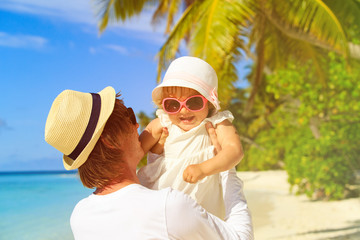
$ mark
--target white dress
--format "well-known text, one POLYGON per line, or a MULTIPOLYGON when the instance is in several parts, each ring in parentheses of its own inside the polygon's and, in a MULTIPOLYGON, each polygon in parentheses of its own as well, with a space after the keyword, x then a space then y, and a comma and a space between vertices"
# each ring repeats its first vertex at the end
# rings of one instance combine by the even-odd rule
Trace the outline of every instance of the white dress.
POLYGON ((232 123, 233 117, 230 111, 219 112, 212 116, 203 120, 198 126, 188 131, 184 131, 172 123, 166 113, 162 109, 158 109, 156 114, 160 120, 162 126, 168 128, 169 134, 166 140, 164 148, 164 153, 160 155, 156 155, 155 160, 152 153, 148 153, 148 164, 138 171, 138 176, 142 185, 152 189, 161 189, 169 187, 183 192, 189 195, 194 199, 208 211, 213 214, 223 219, 225 214, 223 196, 219 174, 217 174, 206 177, 195 184, 186 183, 183 179, 183 172, 188 165, 200 163, 214 157, 214 147, 207 132, 205 125, 209 121, 215 126, 227 119, 232 123))

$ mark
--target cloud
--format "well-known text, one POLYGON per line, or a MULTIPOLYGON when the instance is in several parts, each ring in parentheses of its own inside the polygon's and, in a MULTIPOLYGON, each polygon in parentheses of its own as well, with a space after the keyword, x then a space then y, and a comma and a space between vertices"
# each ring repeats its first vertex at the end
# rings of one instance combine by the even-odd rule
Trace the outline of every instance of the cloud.
POLYGON ((2 0, 0 3, 0 9, 1 9, 13 12, 22 13, 59 18, 67 21, 88 23, 95 24, 96 20, 92 11, 91 0, 79 0, 73 1, 53 0, 2 0))
POLYGON ((156 61, 154 57, 154 54, 140 49, 135 47, 125 47, 120 45, 114 44, 106 44, 108 45, 103 45, 96 47, 89 47, 89 53, 93 55, 100 54, 105 54, 109 52, 109 51, 118 53, 119 54, 123 56, 128 56, 137 58, 141 58, 147 61, 153 62, 157 62, 156 61))
POLYGON ((122 55, 128 55, 128 50, 126 48, 119 45, 106 45, 105 47, 109 49, 114 50, 116 52, 120 53, 122 55))
POLYGON ((94 55, 97 53, 97 52, 96 48, 92 47, 90 47, 89 50, 90 53, 94 55))
MULTIPOLYGON (((84 24, 92 27, 91 32, 98 34, 96 8, 94 4, 95 0, 78 0, 74 1, 52 0, 0 0, 0 9, 23 14, 29 14, 47 18, 51 18, 60 21, 84 24)), ((156 25, 151 24, 154 7, 152 6, 148 6, 142 11, 140 15, 132 17, 124 22, 109 22, 106 32, 111 32, 123 36, 138 39, 156 45, 160 45, 164 43, 166 38, 163 32, 165 28, 165 22, 161 22, 156 25)))
MULTIPOLYGON (((0 0, 0 9, 19 13, 23 13, 42 16, 52 17, 63 20, 73 22, 85 23, 93 25, 97 25, 96 6, 94 5, 94 1, 88 0, 65 1, 63 0, 0 0)), ((113 28, 113 27, 135 31, 144 32, 157 32, 161 29, 164 29, 165 25, 158 25, 155 27, 151 25, 151 21, 154 7, 149 6, 144 9, 141 14, 130 19, 125 22, 110 23, 108 28, 113 28)))
POLYGON ((27 35, 20 34, 16 35, 12 35, 4 32, 0 32, 0 46, 3 46, 17 48, 22 48, 39 49, 43 48, 47 44, 48 40, 44 38, 39 36, 27 35))
POLYGON ((108 45, 103 45, 99 47, 91 47, 89 48, 89 52, 94 55, 97 54, 103 53, 107 51, 111 51, 119 53, 121 55, 128 56, 129 54, 129 50, 125 47, 119 45, 113 44, 106 44, 108 45))

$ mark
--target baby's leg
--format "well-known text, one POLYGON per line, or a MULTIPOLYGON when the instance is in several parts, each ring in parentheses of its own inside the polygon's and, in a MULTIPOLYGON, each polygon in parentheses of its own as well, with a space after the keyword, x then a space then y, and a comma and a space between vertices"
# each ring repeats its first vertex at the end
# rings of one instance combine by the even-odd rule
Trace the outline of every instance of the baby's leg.
POLYGON ((225 206, 225 221, 233 226, 241 237, 241 239, 253 239, 253 230, 251 216, 243 191, 243 183, 240 178, 237 177, 236 171, 233 167, 233 169, 220 173, 223 191, 223 195, 225 206))

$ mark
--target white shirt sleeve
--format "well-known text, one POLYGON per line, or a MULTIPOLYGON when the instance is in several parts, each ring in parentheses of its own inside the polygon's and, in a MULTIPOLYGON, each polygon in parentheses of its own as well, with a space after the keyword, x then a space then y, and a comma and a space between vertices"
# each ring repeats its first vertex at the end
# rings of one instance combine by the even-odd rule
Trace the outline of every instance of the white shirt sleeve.
POLYGON ((249 210, 247 204, 243 190, 243 183, 239 177, 238 179, 235 169, 231 169, 231 170, 220 173, 222 179, 221 181, 222 185, 224 202, 225 202, 225 221, 233 227, 242 240, 253 240, 254 236, 251 215, 249 210))
POLYGON ((214 239, 233 239, 250 240, 254 239, 251 217, 243 191, 243 182, 238 178, 234 169, 221 173, 223 191, 223 195, 225 203, 226 213, 225 221, 224 221, 209 213, 186 194, 175 190, 170 190, 167 197, 166 206, 166 221, 168 233, 170 239, 205 239, 209 240, 214 239))
POLYGON ((199 205, 189 196, 181 192, 172 189, 167 196, 166 207, 166 222, 169 239, 184 239, 201 240, 205 239, 209 240, 230 239, 241 239, 237 233, 235 228, 228 223, 207 212, 206 210, 199 205))

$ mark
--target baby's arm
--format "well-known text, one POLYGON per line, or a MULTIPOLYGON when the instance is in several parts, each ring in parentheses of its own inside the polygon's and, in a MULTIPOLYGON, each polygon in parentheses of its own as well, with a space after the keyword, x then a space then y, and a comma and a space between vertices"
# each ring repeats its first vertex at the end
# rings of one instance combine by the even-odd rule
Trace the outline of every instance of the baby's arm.
POLYGON ((241 160, 243 156, 243 152, 241 143, 240 138, 235 128, 229 120, 225 120, 217 125, 215 131, 217 138, 218 144, 220 145, 221 151, 218 152, 216 156, 203 162, 199 164, 189 165, 185 170, 183 174, 183 179, 187 182, 191 183, 195 183, 205 177, 228 170, 236 166, 241 160))
POLYGON ((156 118, 149 123, 140 135, 139 138, 142 147, 145 155, 148 151, 152 151, 154 153, 160 154, 162 153, 165 140, 168 135, 168 132, 166 128, 163 128, 158 118, 156 118))

